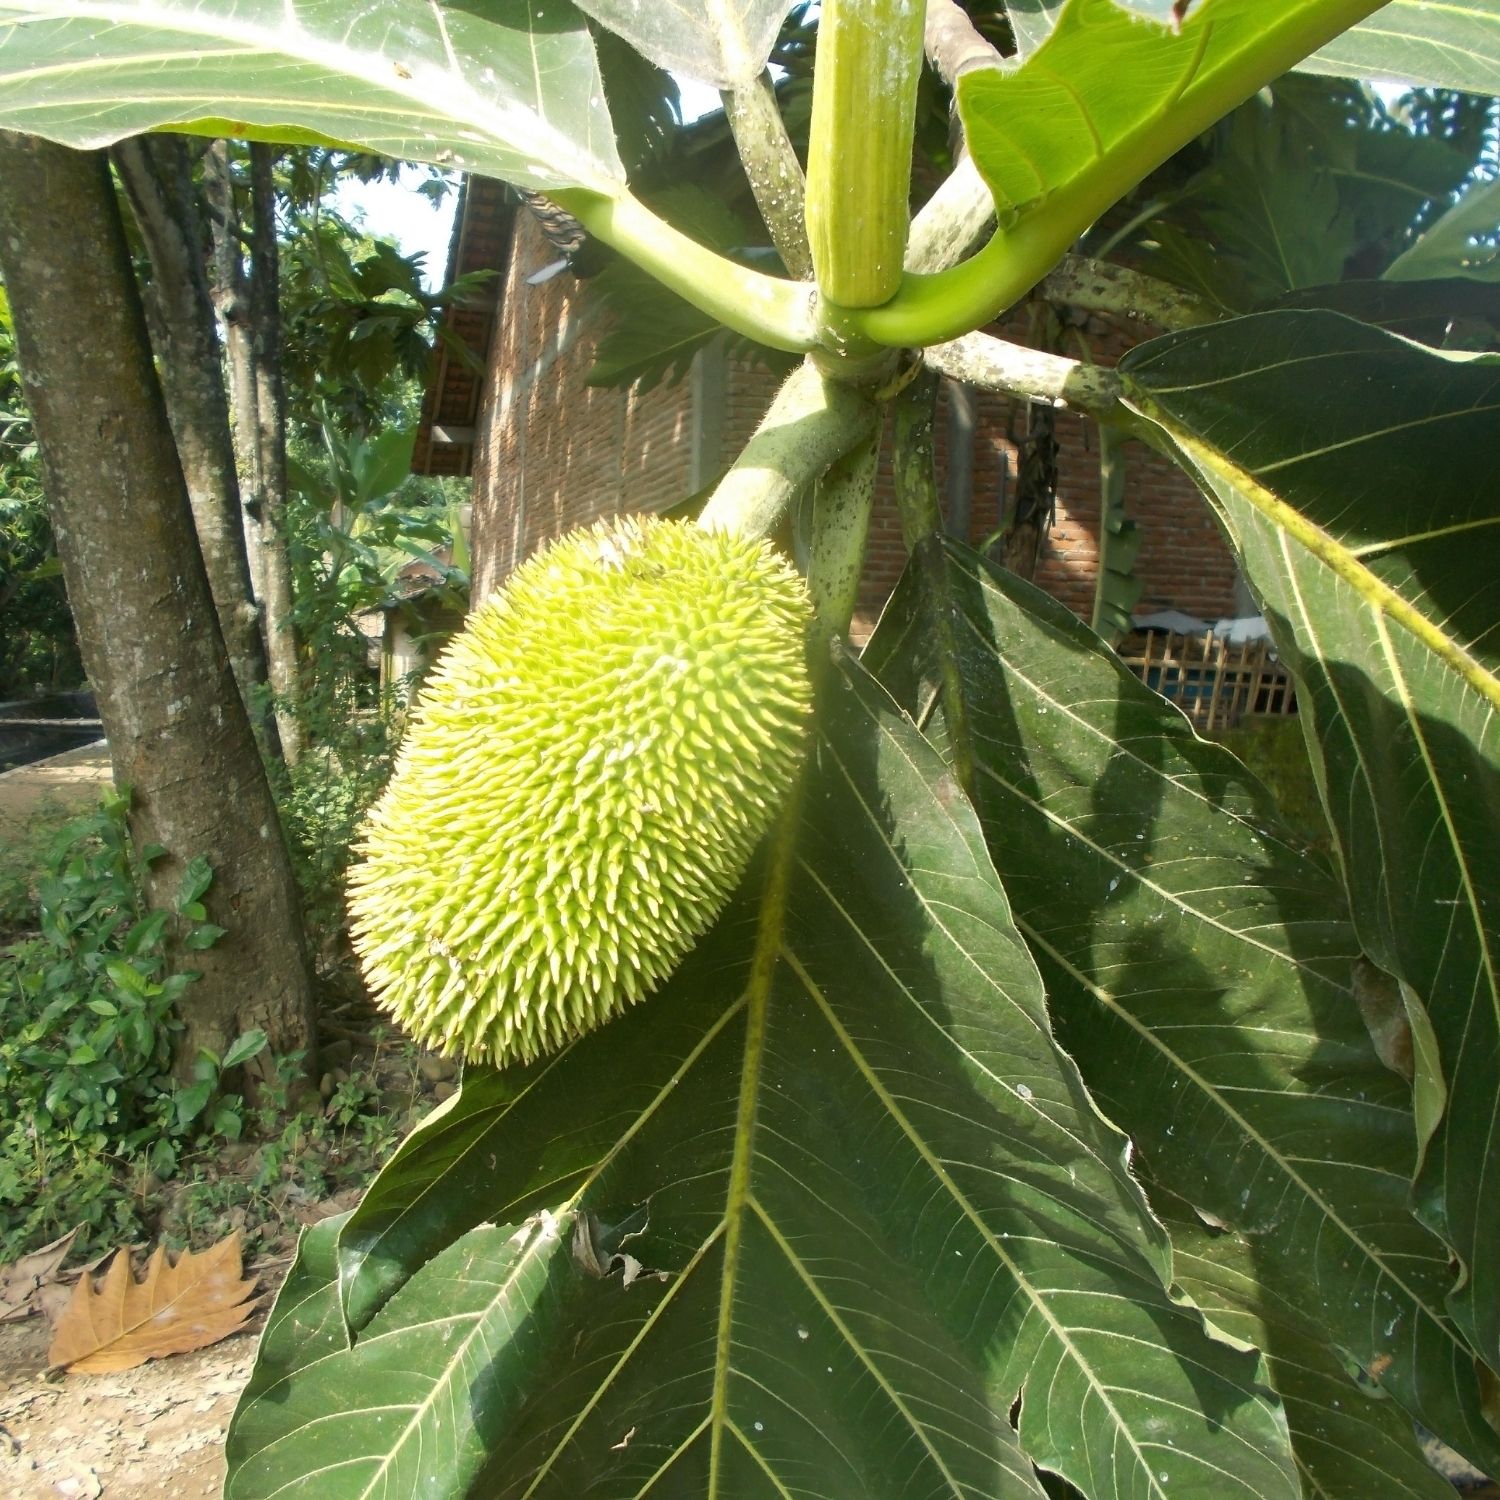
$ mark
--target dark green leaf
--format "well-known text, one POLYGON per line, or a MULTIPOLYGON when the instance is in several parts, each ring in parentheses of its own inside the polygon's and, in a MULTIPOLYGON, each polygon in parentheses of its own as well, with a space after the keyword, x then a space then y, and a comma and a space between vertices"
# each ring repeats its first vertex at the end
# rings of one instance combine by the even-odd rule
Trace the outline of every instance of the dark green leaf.
POLYGON ((1500 282, 1500 179, 1475 182, 1465 194, 1385 270, 1386 279, 1404 282, 1434 277, 1459 276, 1491 283, 1500 282))
POLYGON ((1310 1334, 1303 1310, 1266 1287, 1252 1243, 1233 1233, 1211 1231, 1179 1201, 1167 1219, 1174 1245, 1174 1270, 1178 1283, 1215 1325, 1232 1337, 1263 1350, 1270 1381, 1285 1403, 1294 1450, 1307 1497, 1331 1500, 1453 1500, 1453 1489, 1429 1466, 1416 1441, 1411 1420, 1397 1405, 1352 1382, 1342 1363, 1323 1341, 1310 1334))
MULTIPOLYGON (((1445 1247, 1413 1218, 1407 1201, 1417 1142, 1405 1081, 1381 1064, 1355 1003, 1353 969, 1360 952, 1337 881, 1280 831, 1267 794, 1227 751, 1198 739, 1185 717, 1132 676, 1064 606, 947 540, 938 554, 960 632, 957 653, 974 780, 990 849, 1047 986, 1055 1025, 1107 1113, 1132 1135, 1156 1177, 1217 1220, 1253 1236, 1260 1276, 1428 1425, 1485 1466, 1500 1462, 1500 1439, 1487 1422, 1470 1352, 1449 1324, 1444 1299, 1453 1283, 1445 1247)), ((938 667, 912 574, 888 606, 866 658, 914 712, 929 706, 938 667)))
POLYGON ((538 1300, 578 1294, 577 1278, 568 1274, 568 1247, 554 1219, 519 1227, 486 1225, 472 1230, 418 1271, 364 1331, 355 1349, 345 1347, 332 1255, 336 1224, 329 1220, 307 1233, 267 1328, 255 1377, 238 1408, 228 1444, 232 1474, 226 1500, 283 1493, 317 1476, 318 1492, 329 1500, 358 1496, 457 1495, 503 1439, 508 1420, 525 1397, 521 1376, 540 1334, 538 1300))
POLYGON ((213 1080, 202 1080, 178 1090, 173 1097, 174 1101, 176 1127, 179 1132, 183 1131, 200 1115, 212 1096, 215 1086, 213 1080))
POLYGON ((1449 1091, 1448 1111, 1429 1144, 1417 1178, 1418 1210, 1464 1261, 1468 1278, 1449 1300, 1455 1318, 1492 1366, 1500 1363, 1500 1197, 1487 1177, 1500 1151, 1500 785, 1500 569, 1494 564, 1500 512, 1494 465, 1500 420, 1500 357, 1444 355, 1328 313, 1268 313, 1154 341, 1122 362, 1132 400, 1167 434, 1222 516, 1298 686, 1318 756, 1317 775, 1341 854, 1362 946, 1382 967, 1407 983, 1430 1017, 1449 1091))
POLYGON ((269 1043, 265 1031, 255 1029, 243 1033, 233 1041, 224 1056, 220 1065, 221 1071, 226 1071, 242 1064, 260 1054, 269 1043))
POLYGON ((1500 332, 1500 287, 1461 278, 1442 278, 1409 281, 1355 280, 1302 289, 1274 302, 1274 309, 1298 310, 1327 309, 1423 343, 1452 348, 1455 329, 1474 328, 1476 343, 1456 345, 1460 348, 1485 348, 1500 332))
POLYGON ((191 858, 185 865, 178 895, 178 906, 180 910, 195 902, 209 889, 213 879, 213 871, 206 857, 198 855, 191 858))
MULTIPOLYGON (((845 1496, 1039 1496, 1026 1454, 1107 1496, 1291 1497, 1296 1491, 1280 1414, 1253 1384, 1254 1361, 1206 1338, 1195 1317, 1161 1290, 1158 1231, 1070 1064, 1052 1045, 1038 977, 1015 931, 971 813, 940 761, 856 668, 831 683, 793 849, 782 841, 745 893, 661 993, 548 1062, 502 1074, 471 1069, 455 1102, 408 1140, 341 1234, 341 1279, 358 1338, 350 1380, 368 1404, 385 1404, 384 1387, 357 1377, 359 1349, 461 1238, 483 1224, 558 1224, 569 1252, 547 1262, 549 1290, 503 1338, 496 1318, 486 1360, 470 1368, 460 1425, 486 1431, 492 1464, 471 1480, 459 1438, 424 1450, 433 1492, 509 1495, 798 1493, 845 1496)), ((429 1381, 450 1352, 432 1337, 411 1347, 429 1381)), ((235 1473, 236 1500, 268 1492, 235 1473)), ((410 1417, 392 1417, 385 1452, 410 1417)), ((280 1403, 299 1403, 293 1370, 280 1403)))

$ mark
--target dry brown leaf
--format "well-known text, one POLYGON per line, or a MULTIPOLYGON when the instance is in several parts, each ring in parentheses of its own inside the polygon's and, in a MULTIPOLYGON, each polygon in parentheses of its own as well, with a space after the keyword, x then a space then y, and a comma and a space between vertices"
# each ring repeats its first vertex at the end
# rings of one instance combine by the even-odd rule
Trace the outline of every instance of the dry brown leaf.
POLYGON ((242 1327, 254 1307, 254 1278, 242 1279, 240 1235, 236 1232, 198 1256, 185 1250, 175 1263, 168 1262, 164 1247, 153 1252, 141 1282, 134 1279, 129 1253, 118 1253, 97 1285, 91 1276, 82 1276, 56 1328, 48 1355, 49 1367, 77 1373, 107 1373, 131 1368, 151 1359, 208 1347, 242 1327))
POLYGON ((59 1270, 82 1226, 77 1226, 58 1239, 34 1252, 0 1268, 0 1323, 22 1319, 39 1309, 38 1295, 42 1289, 58 1279, 59 1270))

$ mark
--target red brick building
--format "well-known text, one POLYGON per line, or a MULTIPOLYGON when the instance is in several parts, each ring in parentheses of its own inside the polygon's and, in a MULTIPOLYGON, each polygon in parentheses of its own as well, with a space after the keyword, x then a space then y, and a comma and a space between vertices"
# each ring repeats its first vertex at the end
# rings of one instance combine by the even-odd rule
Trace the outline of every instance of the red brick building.
MULTIPOLYGON (((456 228, 450 272, 497 266, 493 305, 460 312, 455 325, 486 363, 481 383, 449 355, 440 355, 416 467, 434 473, 473 473, 475 599, 494 589, 516 564, 555 534, 603 515, 670 507, 714 480, 753 431, 775 387, 770 374, 706 348, 680 383, 644 392, 589 387, 586 381, 607 316, 586 282, 565 271, 539 278, 559 257, 529 212, 507 205, 500 185, 471 178, 456 228)), ((1137 615, 1172 607, 1207 620, 1246 612, 1233 561, 1203 500, 1186 474, 1138 444, 1127 447, 1127 509, 1144 536, 1136 572, 1144 584, 1137 615)), ((1041 551, 1037 582, 1086 619, 1093 603, 1099 518, 1098 436, 1092 423, 1070 413, 1057 414, 1057 517, 1041 551)), ((976 545, 995 535, 1017 486, 1017 435, 1025 432, 1025 415, 1010 397, 977 391, 968 533, 976 545)), ((889 486, 883 485, 873 522, 860 613, 866 623, 877 613, 905 560, 889 486)), ((1140 337, 1092 317, 1079 331, 1096 360, 1109 364, 1140 337)), ((941 409, 936 427, 940 486, 945 473, 947 424, 941 409)))

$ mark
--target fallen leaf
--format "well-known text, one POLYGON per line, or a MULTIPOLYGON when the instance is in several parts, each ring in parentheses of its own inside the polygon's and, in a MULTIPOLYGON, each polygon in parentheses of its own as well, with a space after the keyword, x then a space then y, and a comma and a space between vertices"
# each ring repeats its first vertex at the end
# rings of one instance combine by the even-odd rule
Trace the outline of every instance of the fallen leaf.
POLYGON ((0 1323, 23 1319, 39 1308, 38 1293, 45 1287, 57 1280, 59 1270, 82 1226, 77 1226, 49 1244, 34 1252, 0 1268, 0 1323))
POLYGON ((57 1326, 48 1355, 49 1369, 83 1373, 107 1373, 132 1368, 150 1359, 195 1350, 216 1343, 242 1326, 255 1306, 253 1278, 242 1280, 240 1235, 236 1232, 198 1256, 185 1250, 174 1264, 168 1261, 164 1247, 153 1252, 141 1282, 134 1279, 129 1253, 117 1253, 101 1281, 83 1275, 57 1326))

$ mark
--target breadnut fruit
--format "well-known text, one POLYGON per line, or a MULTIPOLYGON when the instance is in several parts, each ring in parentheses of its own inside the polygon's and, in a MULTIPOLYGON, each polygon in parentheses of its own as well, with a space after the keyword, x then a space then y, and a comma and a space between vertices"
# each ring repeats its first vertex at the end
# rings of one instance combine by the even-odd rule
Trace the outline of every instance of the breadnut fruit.
POLYGON ((662 982, 720 913, 786 796, 804 752, 811 698, 805 652, 810 609, 800 577, 767 543, 657 518, 621 518, 567 534, 518 568, 503 590, 474 610, 429 677, 387 788, 367 818, 349 885, 353 940, 374 995, 418 1041, 446 1053, 499 1064, 541 1057, 603 1023, 662 982))

